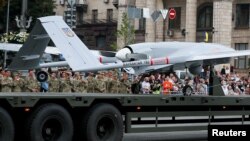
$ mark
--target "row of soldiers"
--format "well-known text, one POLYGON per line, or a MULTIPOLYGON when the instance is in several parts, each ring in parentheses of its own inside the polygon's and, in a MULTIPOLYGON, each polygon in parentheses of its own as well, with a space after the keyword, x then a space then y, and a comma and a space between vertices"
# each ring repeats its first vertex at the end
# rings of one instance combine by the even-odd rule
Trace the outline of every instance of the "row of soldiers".
MULTIPOLYGON (((73 73, 70 71, 59 71, 57 72, 53 72, 49 74, 49 78, 47 82, 44 82, 46 87, 44 91, 53 92, 62 92, 69 93, 73 92, 86 93, 131 93, 131 83, 128 79, 128 75, 124 72, 121 79, 119 79, 117 73, 114 71, 109 71, 101 72, 97 74, 89 73, 87 77, 83 76, 78 72, 73 73)), ((39 92, 44 85, 36 80, 34 73, 31 69, 27 76, 23 78, 21 73, 17 73, 13 74, 9 71, 1 71, 0 80, 1 92, 39 92)))
POLYGON ((32 71, 28 73, 30 74, 24 79, 21 77, 21 73, 16 73, 12 75, 10 71, 6 71, 2 70, 0 74, 0 84, 1 92, 38 92, 39 90, 39 83, 37 83, 36 79, 35 79, 33 74, 32 71))

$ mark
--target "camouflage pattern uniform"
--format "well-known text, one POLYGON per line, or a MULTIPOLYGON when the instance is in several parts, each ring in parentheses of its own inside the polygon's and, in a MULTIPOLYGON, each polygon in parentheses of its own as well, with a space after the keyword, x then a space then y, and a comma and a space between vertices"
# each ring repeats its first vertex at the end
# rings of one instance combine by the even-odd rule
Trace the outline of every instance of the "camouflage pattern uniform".
POLYGON ((71 83, 69 79, 62 78, 60 81, 60 85, 59 92, 70 92, 68 93, 72 92, 71 87, 72 89, 71 83))
POLYGON ((112 79, 112 74, 111 74, 108 72, 106 72, 106 74, 104 78, 105 88, 105 93, 111 93, 111 87, 112 83, 111 85, 112 79))
POLYGON ((120 91, 119 92, 123 94, 131 93, 130 92, 131 86, 131 82, 128 80, 122 79, 120 82, 120 91))
POLYGON ((11 92, 12 90, 13 81, 12 77, 6 76, 7 77, 3 77, 2 81, 1 79, 2 90, 0 91, 5 92, 11 92))
POLYGON ((88 84, 87 81, 83 80, 82 79, 78 85, 79 92, 83 93, 87 93, 87 88, 88 84))
POLYGON ((113 78, 110 83, 110 93, 119 93, 119 89, 121 88, 120 83, 120 82, 117 78, 117 76, 113 76, 113 78))
POLYGON ((74 78, 71 80, 72 86, 72 92, 80 92, 79 87, 79 83, 80 85, 81 80, 76 78, 74 78))
POLYGON ((20 76, 15 76, 13 83, 12 92, 22 92, 23 88, 25 84, 25 83, 24 79, 19 77, 20 76))
POLYGON ((40 85, 39 84, 35 78, 29 77, 26 79, 25 88, 25 92, 39 92, 40 85))
POLYGON ((94 93, 95 92, 95 88, 97 84, 95 83, 97 83, 95 78, 93 76, 89 75, 87 78, 87 93, 94 93))
POLYGON ((3 78, 3 73, 5 72, 1 72, 0 75, 0 91, 1 93, 2 83, 1 85, 3 78))
POLYGON ((106 89, 105 88, 105 82, 102 75, 100 73, 97 77, 97 79, 95 87, 94 92, 99 93, 104 93, 106 89))
POLYGON ((63 72, 62 77, 60 80, 60 85, 59 92, 66 92, 71 93, 72 91, 72 84, 70 78, 70 74, 66 72, 63 72))
POLYGON ((49 92, 59 92, 59 88, 61 86, 59 84, 59 80, 57 78, 53 77, 51 77, 48 82, 49 84, 49 92))
POLYGON ((120 93, 126 94, 127 93, 131 93, 131 84, 132 84, 128 79, 128 74, 127 73, 123 73, 123 78, 121 80, 120 93))

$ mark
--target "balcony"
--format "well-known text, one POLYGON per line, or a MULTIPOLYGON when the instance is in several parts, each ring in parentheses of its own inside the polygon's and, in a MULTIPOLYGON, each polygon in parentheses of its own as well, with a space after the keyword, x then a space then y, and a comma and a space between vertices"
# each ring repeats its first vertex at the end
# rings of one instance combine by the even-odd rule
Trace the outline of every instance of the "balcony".
POLYGON ((79 25, 83 25, 96 24, 116 24, 117 23, 117 19, 109 19, 111 20, 103 19, 94 19, 96 20, 92 19, 84 19, 83 21, 79 21, 79 25))
POLYGON ((81 27, 94 26, 116 26, 117 24, 117 19, 109 19, 111 20, 103 19, 95 19, 97 20, 91 19, 83 19, 83 21, 78 21, 77 27, 81 27))
POLYGON ((76 10, 79 12, 87 12, 88 5, 87 0, 77 0, 75 6, 76 6, 76 10))

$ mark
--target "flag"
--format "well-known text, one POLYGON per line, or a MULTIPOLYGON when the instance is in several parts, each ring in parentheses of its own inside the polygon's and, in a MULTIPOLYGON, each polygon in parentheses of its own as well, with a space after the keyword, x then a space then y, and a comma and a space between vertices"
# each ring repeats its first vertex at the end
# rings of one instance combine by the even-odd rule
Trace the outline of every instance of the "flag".
POLYGON ((150 18, 150 13, 149 8, 143 8, 143 16, 141 17, 146 18, 150 18))
POLYGON ((135 14, 134 16, 135 11, 135 7, 128 7, 128 18, 135 18, 135 14))
POLYGON ((168 10, 166 9, 161 9, 160 11, 163 17, 163 19, 166 19, 168 12, 168 10))
POLYGON ((135 8, 135 18, 139 18, 138 19, 142 18, 142 9, 138 8, 135 8))
POLYGON ((152 18, 155 23, 158 19, 160 15, 160 12, 158 11, 154 11, 151 15, 152 18))
POLYGON ((142 18, 142 9, 133 7, 128 7, 128 17, 132 19, 137 18, 139 19, 142 18))

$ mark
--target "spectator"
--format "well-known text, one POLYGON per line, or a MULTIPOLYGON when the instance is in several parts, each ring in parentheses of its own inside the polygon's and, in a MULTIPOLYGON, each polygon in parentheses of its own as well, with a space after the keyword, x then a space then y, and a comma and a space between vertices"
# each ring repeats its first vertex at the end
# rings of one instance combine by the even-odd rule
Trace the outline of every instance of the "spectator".
POLYGON ((150 87, 149 78, 147 77, 145 77, 143 82, 142 83, 142 93, 145 94, 149 94, 151 90, 150 87))
POLYGON ((162 85, 163 85, 163 94, 170 94, 173 88, 173 85, 171 81, 170 80, 169 76, 166 76, 165 80, 162 85))
POLYGON ((225 65, 223 65, 223 69, 222 67, 220 74, 222 75, 225 75, 226 73, 225 65))

